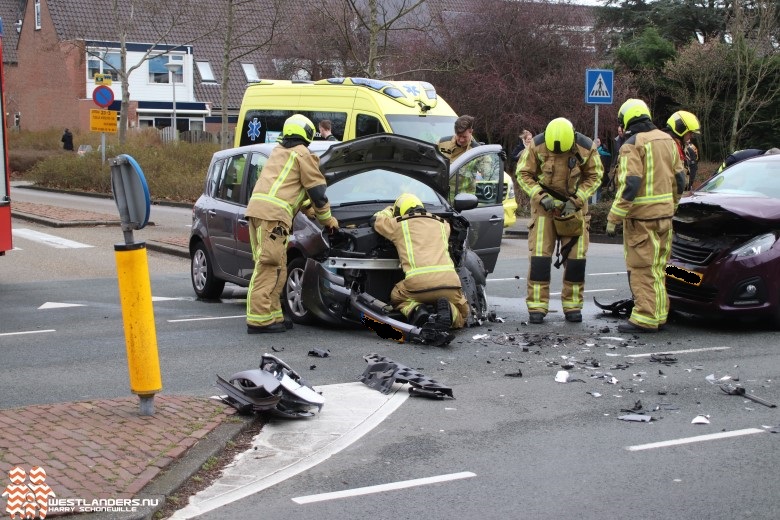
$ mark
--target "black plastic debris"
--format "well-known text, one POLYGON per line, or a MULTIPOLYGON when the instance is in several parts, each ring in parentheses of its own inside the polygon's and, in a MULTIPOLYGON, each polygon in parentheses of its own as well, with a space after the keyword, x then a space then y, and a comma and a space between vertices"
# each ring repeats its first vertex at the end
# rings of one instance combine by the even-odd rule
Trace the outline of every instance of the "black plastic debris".
POLYGON ((728 384, 726 385, 721 385, 720 387, 723 392, 729 395, 738 395, 755 402, 771 408, 776 408, 776 404, 770 402, 764 399, 751 394, 747 393, 745 388, 739 385, 728 384))
POLYGON ((678 359, 672 355, 664 353, 658 354, 651 354, 650 359, 651 362, 658 362, 663 364, 667 366, 671 366, 672 364, 677 363, 678 359))
POLYGON ((523 376, 522 372, 519 368, 516 372, 507 373, 503 374, 507 377, 510 377, 519 378, 523 376))
POLYGON ((454 398, 452 389, 432 379, 413 369, 395 362, 386 357, 373 353, 364 357, 368 365, 359 380, 368 386, 385 394, 390 393, 392 387, 395 382, 408 383, 416 390, 416 394, 420 396, 442 398, 446 396, 454 398))
POLYGON ((284 347, 280 347, 272 346, 272 351, 277 353, 283 351, 284 349, 284 347))
POLYGON ((626 317, 630 315, 634 306, 634 299, 627 299, 619 300, 610 304, 603 304, 599 302, 594 298, 594 302, 596 306, 605 311, 610 313, 615 316, 622 317, 626 317))
POLYGON ((330 351, 317 348, 316 348, 314 349, 313 349, 308 352, 308 356, 323 358, 331 357, 330 356, 330 351))

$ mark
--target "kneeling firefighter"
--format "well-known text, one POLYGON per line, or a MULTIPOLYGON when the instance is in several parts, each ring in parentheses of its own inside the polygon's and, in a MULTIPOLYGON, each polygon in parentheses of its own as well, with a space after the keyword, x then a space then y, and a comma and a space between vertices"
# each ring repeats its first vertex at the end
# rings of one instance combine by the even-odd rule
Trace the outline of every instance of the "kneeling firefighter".
POLYGON ((526 300, 530 323, 541 324, 548 311, 552 257, 557 244, 559 258, 554 267, 564 266, 562 304, 566 322, 582 322, 582 314, 586 253, 589 245, 588 200, 596 190, 603 175, 603 167, 597 149, 591 139, 575 131, 571 122, 563 117, 549 121, 544 133, 535 136, 527 152, 521 156, 516 172, 519 185, 531 200, 532 222, 529 226, 529 269, 526 300))
POLYGON ((422 202, 415 195, 406 193, 399 196, 394 205, 377 212, 372 219, 375 231, 394 243, 406 278, 396 284, 391 293, 391 304, 406 317, 409 322, 418 327, 431 326, 441 330, 463 327, 469 310, 468 303, 462 291, 461 283, 449 253, 450 226, 446 221, 426 211, 422 202), (434 310, 427 305, 436 305, 434 310))

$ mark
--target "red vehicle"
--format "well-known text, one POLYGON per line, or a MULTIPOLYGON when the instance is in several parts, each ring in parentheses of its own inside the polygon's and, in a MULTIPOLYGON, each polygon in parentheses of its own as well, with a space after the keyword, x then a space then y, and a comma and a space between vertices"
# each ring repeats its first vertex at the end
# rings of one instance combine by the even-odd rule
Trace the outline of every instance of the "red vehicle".
POLYGON ((6 111, 4 95, 5 90, 4 85, 3 62, 2 41, 3 27, 0 19, 0 135, 0 208, 0 255, 4 255, 6 251, 12 249, 11 222, 10 189, 10 170, 8 164, 6 125, 5 115, 6 111))

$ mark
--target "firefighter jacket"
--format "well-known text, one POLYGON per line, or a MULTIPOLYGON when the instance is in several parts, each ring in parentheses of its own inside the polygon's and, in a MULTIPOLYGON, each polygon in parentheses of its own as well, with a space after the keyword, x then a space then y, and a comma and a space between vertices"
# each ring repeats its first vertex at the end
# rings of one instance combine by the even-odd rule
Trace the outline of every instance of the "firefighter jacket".
POLYGON ((402 217, 394 217, 392 206, 375 213, 374 230, 393 242, 398 252, 400 262, 405 275, 404 287, 411 292, 421 292, 431 290, 449 288, 461 288, 460 280, 449 253, 450 226, 447 222, 436 216, 424 212, 408 214, 402 217))
POLYGON ((575 131, 575 146, 568 152, 556 154, 547 149, 544 139, 544 133, 535 136, 527 153, 522 154, 517 166, 516 175, 519 185, 532 201, 538 204, 546 193, 561 201, 570 200, 587 214, 587 201, 599 186, 603 175, 603 166, 598 152, 591 139, 575 131))
POLYGON ((288 148, 278 144, 272 151, 256 182, 245 213, 246 217, 254 217, 259 219, 284 222, 289 230, 292 225, 293 218, 310 192, 311 198, 314 202, 314 211, 319 222, 325 224, 331 217, 330 206, 325 195, 326 182, 319 168, 319 158, 310 152, 306 145, 301 144, 288 148))
POLYGON ((621 147, 617 169, 617 192, 608 217, 609 222, 618 223, 626 218, 645 220, 672 217, 687 181, 677 144, 671 136, 662 130, 653 128, 630 136, 621 147))
POLYGON ((452 162, 464 153, 474 147, 478 146, 479 144, 476 140, 472 139, 466 146, 459 146, 456 141, 456 136, 447 136, 440 139, 437 145, 437 149, 446 157, 452 162))

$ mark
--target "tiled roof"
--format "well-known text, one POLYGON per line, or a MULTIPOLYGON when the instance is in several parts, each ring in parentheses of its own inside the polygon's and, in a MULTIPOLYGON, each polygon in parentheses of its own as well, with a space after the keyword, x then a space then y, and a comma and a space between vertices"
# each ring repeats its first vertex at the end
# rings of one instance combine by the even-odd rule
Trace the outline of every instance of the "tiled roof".
POLYGON ((19 0, 0 0, 0 15, 3 25, 3 59, 5 63, 17 63, 17 57, 16 49, 18 40, 18 34, 14 25, 17 20, 21 18, 21 14, 19 11, 19 0))

